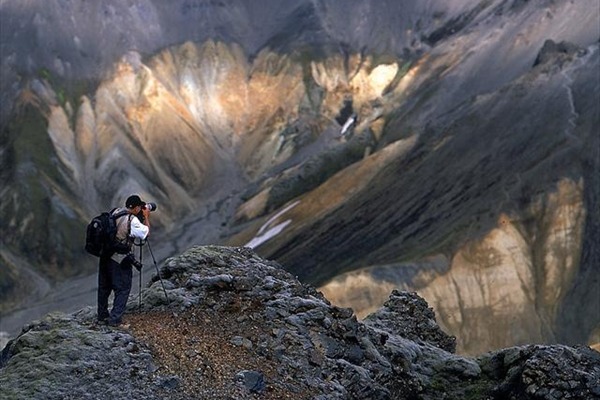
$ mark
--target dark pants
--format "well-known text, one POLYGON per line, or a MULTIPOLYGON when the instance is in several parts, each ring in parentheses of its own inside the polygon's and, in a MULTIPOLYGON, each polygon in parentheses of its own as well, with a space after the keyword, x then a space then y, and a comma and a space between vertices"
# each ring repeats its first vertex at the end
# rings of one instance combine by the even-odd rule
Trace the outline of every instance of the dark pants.
POLYGON ((110 258, 101 258, 99 263, 98 284, 98 320, 108 320, 110 324, 120 324, 125 311, 132 284, 132 268, 131 263, 124 262, 120 264, 110 258), (108 299, 112 291, 114 291, 114 298, 112 310, 108 312, 108 299))

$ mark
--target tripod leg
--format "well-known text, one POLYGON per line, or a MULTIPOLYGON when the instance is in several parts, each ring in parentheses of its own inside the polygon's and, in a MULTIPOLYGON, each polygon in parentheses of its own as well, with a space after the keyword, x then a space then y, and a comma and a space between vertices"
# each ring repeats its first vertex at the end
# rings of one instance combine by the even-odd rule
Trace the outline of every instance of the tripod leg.
POLYGON ((140 269, 139 274, 139 307, 138 305, 139 310, 141 310, 142 302, 142 293, 141 295, 142 287, 142 269, 140 269))
MULTIPOLYGON (((138 309, 141 310, 142 302, 142 297, 141 293, 142 287, 142 269, 144 268, 140 268, 139 273, 139 290, 138 294, 139 298, 138 301, 138 309)), ((140 264, 142 264, 142 252, 143 246, 140 246, 140 264)))
POLYGON ((158 268, 157 263, 154 256, 148 240, 146 240, 146 243, 150 252, 159 280, 160 280, 163 291, 168 304, 170 304, 170 301, 163 281, 160 275, 160 272, 158 268))

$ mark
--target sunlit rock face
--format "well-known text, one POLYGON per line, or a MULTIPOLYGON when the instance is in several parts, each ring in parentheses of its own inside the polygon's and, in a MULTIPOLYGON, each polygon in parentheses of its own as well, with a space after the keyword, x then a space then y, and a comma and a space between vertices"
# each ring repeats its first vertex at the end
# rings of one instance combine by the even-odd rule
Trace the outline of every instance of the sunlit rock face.
MULTIPOLYGON (((306 278, 327 281, 330 271, 325 265, 338 265, 338 271, 360 269, 361 273, 337 279, 323 288, 326 295, 343 305, 354 306, 363 316, 385 300, 380 292, 396 286, 419 291, 437 309, 442 324, 452 332, 460 332, 459 351, 477 353, 491 345, 498 346, 529 341, 574 341, 593 343, 590 315, 598 317, 598 280, 591 272, 597 264, 597 250, 588 251, 590 236, 597 238, 598 183, 593 171, 598 170, 596 150, 598 142, 587 129, 598 122, 598 110, 582 101, 576 116, 571 95, 581 92, 586 80, 597 81, 591 67, 599 58, 594 50, 565 69, 556 69, 558 63, 539 65, 522 79, 496 93, 478 97, 463 104, 457 120, 437 120, 430 123, 430 132, 420 136, 420 143, 368 178, 350 173, 357 178, 356 193, 334 181, 343 177, 340 173, 313 192, 303 195, 300 204, 279 217, 273 224, 290 219, 286 230, 261 247, 306 278), (331 202, 330 215, 313 218, 311 210, 299 215, 304 200, 310 208, 327 188, 344 198, 344 202, 331 202), (440 253, 449 261, 430 265, 422 260, 440 253), (586 305, 586 314, 578 313, 575 304, 586 305), (595 58, 589 69, 582 65, 595 58), (295 227, 305 224, 305 230, 297 231, 295 227), (576 321, 585 332, 570 324, 576 321)), ((374 155, 353 166, 353 171, 376 160, 374 155)))
POLYGON ((339 304, 352 305, 359 316, 365 316, 374 310, 375 306, 385 300, 380 297, 382 287, 399 287, 416 290, 431 302, 446 329, 464 337, 458 338, 459 351, 479 354, 490 347, 501 348, 516 343, 551 341, 558 341, 556 329, 560 306, 574 281, 579 261, 572 256, 580 254, 582 245, 582 228, 585 216, 581 183, 566 181, 559 183, 556 192, 539 199, 520 215, 500 215, 497 226, 480 239, 473 240, 458 248, 450 261, 441 256, 421 261, 418 266, 406 265, 379 267, 346 274, 320 288, 326 296, 339 304))
POLYGON ((98 13, 82 13, 73 1, 57 11, 52 2, 2 1, 2 98, 13 107, 2 108, 0 230, 2 237, 0 284, 5 310, 15 307, 17 294, 93 269, 94 261, 81 250, 86 221, 100 210, 119 205, 133 191, 160 205, 153 215, 157 251, 164 257, 198 243, 245 245, 282 264, 302 280, 319 286, 333 302, 352 307, 361 318, 380 307, 395 287, 417 291, 434 307, 441 326, 458 336, 458 350, 470 354, 526 342, 591 343, 598 340, 600 305, 598 276, 600 232, 599 88, 598 11, 594 0, 573 3, 436 1, 432 2, 299 1, 292 6, 278 1, 225 3, 200 1, 161 2, 141 1, 128 8, 110 1, 96 5, 98 13), (58 30, 50 29, 65 15, 73 17, 58 30), (347 133, 342 128, 352 114, 357 120, 347 133), (34 32, 31 47, 22 32, 34 32))

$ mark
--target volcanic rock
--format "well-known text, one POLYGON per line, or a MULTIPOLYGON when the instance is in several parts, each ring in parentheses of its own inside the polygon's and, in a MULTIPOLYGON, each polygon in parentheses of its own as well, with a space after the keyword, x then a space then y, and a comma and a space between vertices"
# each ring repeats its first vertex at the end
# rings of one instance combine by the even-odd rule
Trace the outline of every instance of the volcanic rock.
POLYGON ((114 328, 95 324, 95 312, 89 307, 72 314, 53 314, 25 326, 19 336, 7 343, 0 360, 0 382, 4 398, 54 399, 85 398, 212 399, 216 398, 313 399, 435 399, 493 398, 528 399, 591 399, 600 397, 600 355, 588 348, 560 346, 528 346, 511 348, 471 359, 452 354, 453 340, 437 327, 433 313, 424 301, 414 293, 394 291, 385 307, 360 323, 351 310, 334 306, 312 287, 301 283, 276 263, 262 258, 248 248, 207 246, 193 248, 168 260, 142 294, 141 304, 131 299, 126 316, 127 328, 114 328), (253 345, 239 346, 246 340, 253 345))

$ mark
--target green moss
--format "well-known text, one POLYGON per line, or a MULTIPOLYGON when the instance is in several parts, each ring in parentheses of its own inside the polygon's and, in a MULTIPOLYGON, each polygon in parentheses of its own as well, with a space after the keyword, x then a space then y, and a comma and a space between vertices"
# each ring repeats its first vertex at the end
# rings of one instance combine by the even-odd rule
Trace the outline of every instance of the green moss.
POLYGON ((322 183, 341 170, 362 159, 364 155, 365 147, 373 145, 371 134, 368 132, 358 137, 354 138, 343 146, 336 147, 330 150, 315 156, 306 161, 300 169, 298 173, 283 179, 275 183, 272 187, 267 205, 267 210, 274 210, 292 199, 315 188, 322 183))
POLYGON ((389 53, 378 53, 373 55, 372 56, 372 69, 379 65, 396 63, 398 62, 398 58, 393 54, 389 53))
POLYGON ((5 133, 8 137, 8 144, 12 159, 13 168, 7 176, 6 182, 11 194, 0 211, 0 233, 3 238, 3 243, 16 253, 25 255, 32 264, 39 266, 38 270, 48 276, 61 279, 82 272, 74 259, 83 254, 81 242, 84 234, 84 227, 80 221, 67 217, 55 207, 52 200, 55 195, 53 188, 59 187, 63 190, 68 190, 68 185, 61 174, 59 161, 47 132, 47 121, 44 115, 45 110, 32 104, 19 108, 7 126, 5 133))
POLYGON ((38 76, 39 76, 45 80, 50 82, 52 79, 52 75, 49 69, 45 68, 41 68, 38 72, 38 76))
POLYGON ((312 62, 318 62, 326 59, 322 56, 319 56, 313 48, 305 47, 295 50, 291 56, 291 61, 301 66, 302 70, 302 77, 304 86, 309 104, 313 110, 317 110, 320 108, 323 97, 323 89, 319 87, 313 78, 312 73, 312 62))
POLYGON ((444 376, 434 376, 431 381, 426 387, 426 393, 432 397, 430 398, 443 398, 447 400, 478 400, 490 398, 491 392, 494 386, 494 382, 484 379, 480 379, 473 381, 456 381, 455 379, 449 380, 444 376))
POLYGON ((65 92, 63 88, 59 88, 56 93, 57 97, 57 100, 62 107, 65 107, 66 105, 66 96, 65 92))
POLYGON ((75 122, 76 111, 79 105, 79 101, 82 96, 95 92, 99 84, 99 81, 87 79, 83 80, 66 80, 52 74, 50 70, 46 68, 42 68, 37 72, 37 77, 45 81, 52 89, 55 92, 56 100, 61 107, 66 108, 67 104, 70 104, 73 108, 73 114, 71 120, 71 126, 73 126, 75 122))
POLYGON ((0 255, 0 317, 11 310, 20 300, 19 294, 18 290, 20 286, 20 280, 17 272, 11 264, 4 257, 0 255))
POLYGON ((492 388, 492 385, 488 383, 482 383, 468 387, 464 394, 464 400, 479 400, 489 398, 490 392, 492 388))

